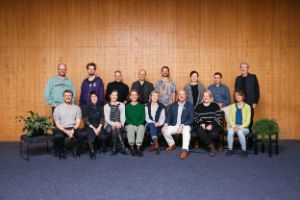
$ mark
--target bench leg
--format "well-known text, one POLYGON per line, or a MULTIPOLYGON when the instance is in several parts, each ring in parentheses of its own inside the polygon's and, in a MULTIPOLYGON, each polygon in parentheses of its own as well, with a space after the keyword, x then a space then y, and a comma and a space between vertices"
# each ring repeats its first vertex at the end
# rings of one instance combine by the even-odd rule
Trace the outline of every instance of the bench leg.
POLYGON ((48 154, 49 152, 48 139, 46 142, 46 148, 48 154))
POLYGON ((29 161, 29 142, 27 142, 27 146, 26 150, 27 154, 27 159, 25 160, 29 161))
POLYGON ((275 136, 276 136, 275 143, 275 154, 278 155, 279 154, 278 145, 278 133, 276 133, 275 136))
POLYGON ((269 157, 272 157, 272 136, 273 135, 269 134, 269 157))
POLYGON ((257 141, 257 137, 255 134, 254 139, 254 152, 256 156, 258 153, 258 146, 257 141))

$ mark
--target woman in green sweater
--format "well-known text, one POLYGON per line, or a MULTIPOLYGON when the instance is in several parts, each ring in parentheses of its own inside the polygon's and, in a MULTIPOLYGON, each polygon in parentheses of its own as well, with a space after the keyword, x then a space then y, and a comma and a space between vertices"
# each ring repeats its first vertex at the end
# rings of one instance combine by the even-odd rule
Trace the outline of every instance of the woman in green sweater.
POLYGON ((246 141, 245 136, 250 133, 249 132, 249 128, 248 127, 250 123, 251 113, 251 109, 249 105, 244 102, 245 96, 244 92, 240 90, 236 90, 234 93, 236 103, 232 104, 229 108, 229 126, 227 138, 228 144, 228 150, 226 154, 226 156, 231 156, 233 153, 233 149, 232 151, 233 146, 234 134, 236 133, 238 136, 242 151, 241 155, 242 157, 246 157, 247 156, 246 145, 246 141))
POLYGON ((145 123, 145 110, 144 105, 138 102, 138 93, 135 89, 130 92, 130 103, 126 105, 125 111, 126 119, 126 126, 128 142, 130 146, 131 154, 134 156, 138 156, 142 157, 143 155, 141 148, 142 143, 143 141, 145 130, 144 121, 145 123), (136 149, 135 150, 134 145, 136 145, 136 149))

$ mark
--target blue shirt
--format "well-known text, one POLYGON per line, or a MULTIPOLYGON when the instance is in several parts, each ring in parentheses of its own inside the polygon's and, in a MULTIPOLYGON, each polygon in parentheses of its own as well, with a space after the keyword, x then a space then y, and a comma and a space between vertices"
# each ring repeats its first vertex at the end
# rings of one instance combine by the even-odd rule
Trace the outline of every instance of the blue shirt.
POLYGON ((237 107, 239 106, 235 105, 236 107, 236 124, 238 125, 242 125, 243 118, 242 115, 242 107, 241 109, 237 107))
POLYGON ((229 89, 226 85, 222 84, 221 84, 218 86, 217 86, 214 84, 211 85, 207 88, 212 92, 213 96, 214 102, 218 103, 222 103, 225 105, 223 106, 228 106, 230 103, 230 93, 229 89))

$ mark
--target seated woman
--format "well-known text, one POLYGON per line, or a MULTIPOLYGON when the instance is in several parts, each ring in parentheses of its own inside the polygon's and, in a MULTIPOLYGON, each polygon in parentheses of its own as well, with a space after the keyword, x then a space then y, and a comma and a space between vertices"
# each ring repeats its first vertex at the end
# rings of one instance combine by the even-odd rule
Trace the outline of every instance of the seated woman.
POLYGON ((95 151, 94 146, 95 139, 97 136, 99 141, 100 147, 100 152, 103 153, 105 152, 105 146, 107 135, 105 131, 104 130, 104 117, 103 108, 102 106, 98 104, 98 95, 96 92, 92 92, 91 94, 90 92, 89 102, 83 109, 83 117, 85 124, 85 132, 86 132, 89 145, 90 149, 90 158, 92 159, 96 159, 95 151))
POLYGON ((208 145, 210 153, 210 156, 215 156, 217 152, 215 146, 215 141, 219 139, 219 135, 222 129, 221 122, 221 118, 222 116, 220 108, 218 104, 214 103, 212 97, 212 93, 209 91, 207 89, 204 93, 203 98, 203 103, 197 105, 197 106, 195 110, 194 122, 195 128, 196 133, 201 140, 207 145, 208 145))
POLYGON ((118 91, 114 90, 113 90, 110 95, 110 102, 105 105, 104 108, 104 114, 105 118, 106 126, 105 128, 107 132, 111 134, 113 144, 112 151, 111 155, 115 155, 118 153, 117 148, 117 147, 118 140, 121 146, 121 152, 125 154, 128 154, 127 149, 126 149, 121 135, 122 133, 122 128, 124 127, 125 119, 125 105, 122 103, 117 101, 118 97, 118 91))
POLYGON ((240 90, 236 90, 234 93, 236 103, 230 105, 229 110, 229 126, 227 138, 228 144, 228 150, 226 154, 226 156, 232 156, 233 152, 232 147, 233 149, 233 146, 234 134, 237 133, 241 147, 242 151, 241 155, 242 157, 246 157, 247 156, 246 145, 246 140, 245 136, 249 133, 248 125, 249 127, 251 116, 251 109, 249 105, 244 102, 245 96, 244 92, 240 90))
POLYGON ((165 120, 165 109, 163 105, 164 104, 159 103, 159 92, 154 90, 150 94, 149 103, 145 106, 146 120, 147 123, 146 128, 147 131, 150 132, 151 138, 151 147, 149 148, 149 152, 155 151, 159 149, 158 137, 158 133, 160 132, 165 120))
POLYGON ((141 157, 143 156, 142 149, 141 151, 141 146, 143 141, 145 130, 144 124, 145 118, 145 110, 144 105, 138 102, 138 98, 139 96, 137 91, 133 89, 130 93, 130 103, 126 105, 125 114, 126 112, 126 124, 127 136, 128 142, 130 146, 131 153, 133 156, 137 155, 141 157), (136 145, 136 149, 135 150, 134 145, 136 145))

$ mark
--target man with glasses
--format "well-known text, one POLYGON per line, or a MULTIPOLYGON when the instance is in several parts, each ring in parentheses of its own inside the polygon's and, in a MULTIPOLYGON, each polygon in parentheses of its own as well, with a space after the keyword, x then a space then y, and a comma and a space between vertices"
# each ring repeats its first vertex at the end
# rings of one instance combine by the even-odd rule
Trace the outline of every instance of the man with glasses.
POLYGON ((139 96, 139 102, 143 104, 147 104, 149 101, 149 97, 150 93, 154 90, 154 88, 153 84, 145 80, 146 78, 146 72, 144 69, 140 69, 138 73, 138 80, 132 83, 132 85, 131 90, 135 90, 138 92, 139 96))
POLYGON ((58 70, 58 75, 55 76, 50 79, 47 84, 45 88, 44 95, 44 97, 47 102, 52 108, 52 114, 54 111, 55 107, 56 107, 60 104, 64 103, 63 94, 64 90, 71 90, 73 94, 72 103, 74 103, 76 98, 74 86, 72 80, 71 80, 67 77, 66 76, 67 68, 66 64, 60 63, 57 68, 58 70))
POLYGON ((62 95, 64 102, 56 107, 53 114, 53 117, 55 121, 56 129, 53 134, 53 147, 55 156, 58 156, 59 159, 65 159, 64 146, 64 142, 66 137, 75 141, 73 153, 75 158, 79 158, 80 156, 79 149, 82 143, 85 136, 84 132, 80 131, 79 127, 82 116, 81 109, 76 105, 72 104, 73 91, 69 90, 65 90, 62 95))

